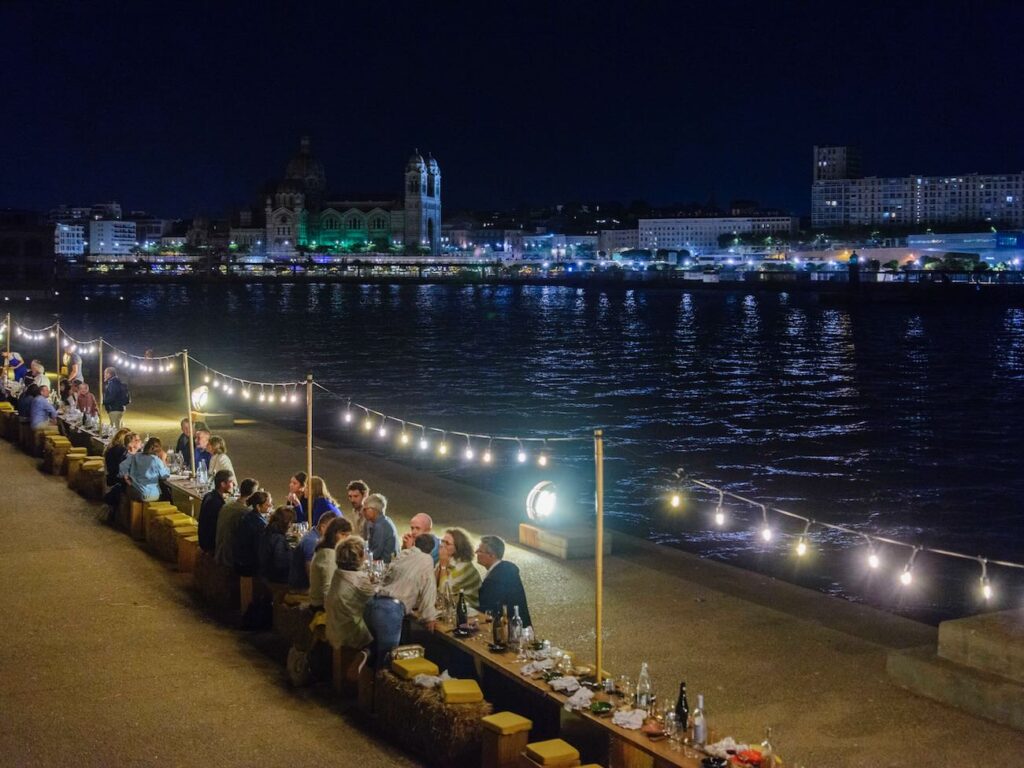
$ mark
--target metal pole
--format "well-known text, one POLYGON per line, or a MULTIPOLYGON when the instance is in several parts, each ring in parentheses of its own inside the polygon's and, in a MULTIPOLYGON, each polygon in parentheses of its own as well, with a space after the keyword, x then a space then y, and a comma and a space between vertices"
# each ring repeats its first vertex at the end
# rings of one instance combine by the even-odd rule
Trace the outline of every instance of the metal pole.
POLYGON ((603 490, 604 481, 603 472, 603 430, 595 429, 594 435, 596 486, 596 529, 595 576, 596 583, 595 616, 595 678, 600 684, 603 674, 603 567, 604 531, 603 490))
POLYGON ((191 476, 195 478, 196 467, 195 462, 194 433, 189 366, 189 356, 187 348, 182 351, 187 411, 187 415, 189 427, 189 464, 191 468, 191 476))
POLYGON ((98 350, 98 377, 99 381, 98 392, 98 423, 102 423, 104 381, 103 376, 104 367, 103 366, 103 349, 104 341, 100 336, 98 350))
POLYGON ((59 320, 56 324, 56 331, 55 335, 56 343, 56 371, 55 388, 54 392, 59 396, 60 390, 59 386, 61 378, 61 330, 59 320))
POLYGON ((313 473, 312 463, 313 403, 313 373, 308 373, 306 379, 307 432, 306 439, 306 463, 307 485, 306 495, 307 521, 311 530, 315 524, 313 518, 313 501, 310 491, 313 473))
POLYGON ((8 312, 6 316, 6 323, 5 328, 6 356, 4 360, 3 370, 3 374, 5 385, 9 374, 10 367, 11 337, 13 330, 11 322, 11 314, 8 312))

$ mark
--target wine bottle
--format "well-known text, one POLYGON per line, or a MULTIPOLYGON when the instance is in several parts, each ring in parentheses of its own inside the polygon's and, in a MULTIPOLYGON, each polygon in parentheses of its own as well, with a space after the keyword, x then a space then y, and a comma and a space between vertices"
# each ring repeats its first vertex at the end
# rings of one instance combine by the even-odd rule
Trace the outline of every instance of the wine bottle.
POLYGON ((468 604, 465 595, 464 590, 460 590, 458 600, 456 607, 456 627, 464 627, 468 622, 468 604))
POLYGON ((500 619, 498 644, 507 647, 509 640, 509 623, 507 606, 503 605, 500 619))
POLYGON ((679 728, 685 731, 689 728, 689 718, 690 710, 688 702, 685 680, 680 683, 679 694, 675 710, 679 728))
POLYGON ((650 709, 652 688, 648 668, 647 661, 642 662, 642 663, 636 686, 636 700, 635 704, 636 708, 646 711, 650 709))
POLYGON ((692 718, 692 730, 693 734, 692 739, 695 746, 700 747, 705 746, 707 739, 707 726, 706 717, 704 709, 704 698, 702 694, 698 694, 697 708, 694 710, 692 718))
POLYGON ((775 758, 774 749, 771 743, 771 727, 766 727, 766 733, 764 741, 762 741, 760 746, 761 756, 761 764, 762 768, 772 768, 775 764, 775 758))
POLYGON ((516 604, 513 608, 513 616, 511 620, 509 632, 509 642, 511 649, 517 653, 521 651, 522 638, 523 634, 523 623, 519 613, 519 608, 516 604))

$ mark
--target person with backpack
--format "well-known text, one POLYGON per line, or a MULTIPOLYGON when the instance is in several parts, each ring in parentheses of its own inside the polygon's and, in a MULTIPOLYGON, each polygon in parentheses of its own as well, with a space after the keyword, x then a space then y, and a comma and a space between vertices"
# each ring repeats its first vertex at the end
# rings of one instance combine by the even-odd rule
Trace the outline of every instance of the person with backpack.
POLYGON ((118 377, 116 371, 113 367, 106 367, 103 373, 104 386, 103 391, 103 403, 114 429, 120 429, 125 409, 131 402, 129 390, 118 377))

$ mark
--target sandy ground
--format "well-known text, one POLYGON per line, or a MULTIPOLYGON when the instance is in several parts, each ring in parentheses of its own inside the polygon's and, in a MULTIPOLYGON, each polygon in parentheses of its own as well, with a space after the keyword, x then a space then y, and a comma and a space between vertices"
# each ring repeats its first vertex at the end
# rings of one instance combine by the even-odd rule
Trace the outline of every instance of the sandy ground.
MULTIPOLYGON (((325 696, 288 691, 274 653, 260 646, 260 640, 212 623, 192 600, 180 577, 144 553, 126 537, 95 522, 95 507, 74 496, 59 480, 41 475, 23 454, 2 442, 0 464, 6 492, 0 504, 0 521, 8 535, 0 542, 1 614, 0 762, 16 765, 88 764, 295 765, 342 754, 367 766, 413 763, 360 731, 351 716, 325 696)), ((615 674, 637 675, 641 660, 649 661, 656 691, 670 697, 685 678, 692 699, 704 692, 713 729, 757 742, 769 724, 788 766, 866 766, 989 765, 1024 751, 1024 734, 908 693, 890 682, 884 670, 888 650, 935 643, 934 628, 684 553, 616 535, 614 554, 605 561, 605 666, 615 674)), ((313 467, 340 496, 348 479, 359 477, 387 495, 400 530, 415 512, 430 512, 439 528, 461 525, 474 537, 494 532, 513 542, 517 523, 505 500, 405 465, 317 442, 313 467)), ((506 557, 521 567, 538 634, 587 658, 593 649, 593 560, 565 562, 511 545, 506 557)), ((305 464, 304 436, 266 423, 250 421, 223 430, 238 475, 255 477, 282 499, 289 474, 305 464)), ((173 442, 178 413, 171 405, 153 400, 135 405, 125 423, 173 442)))

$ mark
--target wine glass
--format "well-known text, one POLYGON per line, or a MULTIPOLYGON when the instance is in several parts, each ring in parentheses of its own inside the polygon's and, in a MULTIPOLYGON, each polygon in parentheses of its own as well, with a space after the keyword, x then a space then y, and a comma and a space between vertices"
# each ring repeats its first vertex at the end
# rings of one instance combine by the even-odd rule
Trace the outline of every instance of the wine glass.
POLYGON ((620 675, 616 680, 616 689, 619 693, 621 697, 619 708, 621 710, 632 710, 634 702, 634 687, 631 678, 627 675, 620 675))

